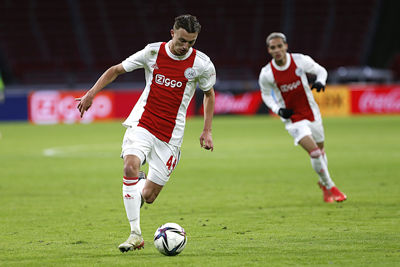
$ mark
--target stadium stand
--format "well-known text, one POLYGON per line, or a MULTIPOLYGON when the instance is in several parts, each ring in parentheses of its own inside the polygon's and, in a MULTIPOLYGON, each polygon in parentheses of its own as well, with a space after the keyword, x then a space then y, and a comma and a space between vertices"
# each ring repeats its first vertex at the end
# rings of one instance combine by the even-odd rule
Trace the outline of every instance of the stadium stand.
MULTIPOLYGON (((204 0, 201 4, 188 1, 169 1, 163 2, 152 0, 142 1, 114 0, 80 1, 76 0, 26 0, 16 1, 6 0, 1 2, 0 33, 0 52, 5 62, 1 68, 10 68, 15 83, 22 84, 49 83, 62 83, 72 86, 77 83, 92 82, 108 67, 121 61, 134 52, 144 47, 146 43, 170 39, 169 31, 174 17, 183 13, 189 13, 197 15, 204 28, 195 47, 207 53, 213 60, 217 68, 219 79, 232 80, 256 80, 260 69, 269 59, 266 53, 265 36, 272 31, 284 31, 288 37, 290 51, 308 54, 330 70, 343 66, 355 66, 360 65, 367 52, 365 48, 375 18, 379 15, 376 7, 380 0, 360 0, 314 1, 310 0, 232 1, 224 0, 218 1, 204 0)), ((128 82, 138 78, 141 74, 122 77, 119 81, 128 82)))

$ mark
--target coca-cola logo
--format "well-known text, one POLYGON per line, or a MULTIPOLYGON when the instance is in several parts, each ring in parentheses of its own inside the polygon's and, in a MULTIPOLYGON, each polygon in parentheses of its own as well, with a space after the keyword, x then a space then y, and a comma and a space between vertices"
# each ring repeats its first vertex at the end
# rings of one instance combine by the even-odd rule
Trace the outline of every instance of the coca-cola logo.
POLYGON ((228 93, 217 93, 215 100, 215 114, 227 114, 231 113, 242 114, 248 114, 252 113, 256 111, 261 100, 260 94, 252 93, 247 93, 235 95, 228 93))
POLYGON ((367 113, 371 112, 376 113, 400 113, 400 90, 393 89, 387 92, 373 91, 366 91, 362 93, 359 99, 359 104, 358 102, 359 110, 363 113, 367 113))

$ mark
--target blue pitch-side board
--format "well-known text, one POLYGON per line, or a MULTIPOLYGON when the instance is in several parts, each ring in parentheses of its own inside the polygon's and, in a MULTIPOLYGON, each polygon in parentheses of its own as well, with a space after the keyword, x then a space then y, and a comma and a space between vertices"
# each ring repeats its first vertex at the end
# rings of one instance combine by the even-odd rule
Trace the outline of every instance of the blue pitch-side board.
POLYGON ((4 102, 0 102, 0 121, 27 121, 28 119, 28 106, 27 93, 7 93, 6 91, 4 102))

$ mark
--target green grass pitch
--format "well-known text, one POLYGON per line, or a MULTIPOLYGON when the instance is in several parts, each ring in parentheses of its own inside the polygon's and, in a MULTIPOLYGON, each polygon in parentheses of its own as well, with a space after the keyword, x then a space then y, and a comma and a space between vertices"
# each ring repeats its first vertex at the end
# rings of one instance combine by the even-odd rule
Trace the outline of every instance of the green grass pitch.
POLYGON ((264 116, 246 117, 214 117, 213 134, 215 148, 213 152, 200 149, 198 138, 202 129, 202 118, 188 119, 182 151, 182 158, 171 178, 154 204, 144 206, 141 211, 141 225, 146 244, 144 250, 121 254, 116 247, 128 237, 129 227, 122 200, 122 161, 119 156, 124 129, 119 122, 96 123, 88 125, 64 125, 40 126, 23 123, 0 123, 0 266, 286 266, 290 265, 335 266, 400 266, 400 116, 373 116, 342 118, 325 118, 326 146, 330 172, 338 187, 349 196, 345 203, 323 204, 321 192, 317 185, 317 177, 312 168, 307 153, 295 146, 279 119, 264 116), (183 226, 188 234, 188 243, 184 251, 176 257, 164 257, 153 246, 152 238, 157 226, 167 222, 175 222, 183 226))

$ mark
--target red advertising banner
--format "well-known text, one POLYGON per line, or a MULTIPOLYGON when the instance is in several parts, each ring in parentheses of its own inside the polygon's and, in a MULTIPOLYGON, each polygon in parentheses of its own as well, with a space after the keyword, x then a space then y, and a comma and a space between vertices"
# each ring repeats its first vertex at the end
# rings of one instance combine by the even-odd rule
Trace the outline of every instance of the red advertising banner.
POLYGON ((128 117, 131 111, 138 100, 140 98, 142 91, 137 90, 120 90, 116 91, 112 91, 114 92, 114 118, 119 119, 124 119, 128 117))
MULTIPOLYGON (((86 91, 58 91, 53 90, 49 91, 35 91, 30 93, 28 97, 28 115, 29 121, 36 124, 77 123, 89 123, 93 121, 115 119, 126 119, 141 95, 142 91, 136 90, 101 91, 94 99, 92 105, 88 111, 84 115, 82 119, 77 108, 78 103, 75 99, 83 96, 86 91)), ((195 115, 195 107, 193 100, 187 109, 187 116, 195 115)))
POLYGON ((243 115, 250 114, 256 114, 262 104, 262 100, 260 91, 253 92, 249 92, 238 94, 234 94, 227 92, 215 92, 215 109, 214 114, 239 114, 243 115))
POLYGON ((30 121, 36 124, 72 123, 79 122, 88 123, 94 120, 102 120, 114 118, 113 109, 113 94, 106 91, 99 93, 94 99, 91 108, 84 114, 83 118, 80 118, 80 114, 77 108, 78 102, 74 99, 82 96, 86 93, 83 91, 36 91, 30 93, 28 99, 28 117, 30 121))
POLYGON ((400 114, 400 86, 398 85, 387 86, 383 85, 378 85, 376 86, 351 86, 351 108, 353 114, 400 114))
MULTIPOLYGON (((142 90, 131 90, 124 90, 112 91, 106 90, 101 92, 96 96, 90 109, 81 118, 77 107, 78 102, 74 99, 83 96, 86 91, 35 91, 30 93, 28 99, 28 115, 29 121, 38 124, 71 123, 88 123, 96 120, 125 119, 129 114, 141 95, 142 90)), ((323 115, 341 116, 351 114, 400 114, 400 85, 355 85, 353 86, 330 86, 327 91, 323 94, 316 94, 316 99, 323 115)), ((260 111, 263 105, 261 95, 259 91, 253 91, 251 92, 238 93, 224 92, 216 92, 215 107, 215 114, 233 114, 248 115, 255 114, 260 111)), ((203 113, 202 107, 196 113, 195 101, 191 101, 187 112, 187 116, 191 116, 203 113)))

